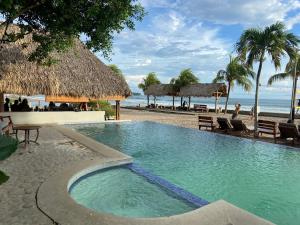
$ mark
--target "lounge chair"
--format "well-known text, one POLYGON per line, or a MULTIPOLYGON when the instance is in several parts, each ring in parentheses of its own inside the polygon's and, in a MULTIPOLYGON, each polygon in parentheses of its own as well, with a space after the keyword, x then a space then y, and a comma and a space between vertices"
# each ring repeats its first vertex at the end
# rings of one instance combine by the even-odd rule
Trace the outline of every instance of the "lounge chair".
POLYGON ((13 123, 10 116, 0 116, 0 134, 4 134, 9 135, 13 128, 13 123))
POLYGON ((199 129, 200 131, 202 127, 205 127, 206 129, 209 128, 213 131, 215 128, 215 126, 213 122, 213 117, 207 116, 198 116, 198 123, 199 129))
POLYGON ((276 139, 278 132, 276 128, 277 123, 273 121, 263 120, 258 120, 258 134, 262 134, 260 135, 264 134, 262 133, 272 135, 274 138, 275 143, 276 141, 276 139))
POLYGON ((217 121, 219 125, 219 129, 223 130, 223 131, 227 132, 232 129, 232 127, 227 118, 219 117, 217 117, 217 121))
POLYGON ((248 134, 254 131, 252 130, 250 130, 242 120, 233 119, 233 120, 230 121, 230 122, 232 126, 234 131, 238 131, 242 133, 241 134, 245 133, 248 134))
POLYGON ((196 111, 208 113, 209 111, 208 107, 206 106, 208 105, 194 104, 194 111, 196 111))
POLYGON ((300 134, 298 130, 296 125, 292 123, 279 123, 279 126, 278 126, 280 133, 280 137, 278 138, 286 140, 290 138, 293 140, 293 144, 295 144, 295 139, 299 139, 300 138, 300 134))

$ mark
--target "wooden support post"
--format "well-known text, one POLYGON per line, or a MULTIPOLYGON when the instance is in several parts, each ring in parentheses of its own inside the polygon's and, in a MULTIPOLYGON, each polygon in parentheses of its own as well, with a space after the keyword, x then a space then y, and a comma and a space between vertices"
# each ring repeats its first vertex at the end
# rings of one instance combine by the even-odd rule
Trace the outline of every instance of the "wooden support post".
POLYGON ((0 93, 0 112, 4 112, 4 93, 0 93))
POLYGON ((120 100, 118 100, 116 102, 115 111, 116 117, 115 115, 116 120, 120 120, 120 100))
POLYGON ((217 113, 217 104, 218 96, 216 94, 215 99, 215 113, 217 113))
POLYGON ((154 96, 154 108, 156 108, 156 96, 154 96))
POLYGON ((175 110, 175 97, 173 95, 173 105, 172 109, 175 110))
POLYGON ((191 96, 189 96, 189 99, 188 108, 190 111, 191 98, 191 96))
POLYGON ((147 105, 149 108, 149 95, 147 95, 147 105))

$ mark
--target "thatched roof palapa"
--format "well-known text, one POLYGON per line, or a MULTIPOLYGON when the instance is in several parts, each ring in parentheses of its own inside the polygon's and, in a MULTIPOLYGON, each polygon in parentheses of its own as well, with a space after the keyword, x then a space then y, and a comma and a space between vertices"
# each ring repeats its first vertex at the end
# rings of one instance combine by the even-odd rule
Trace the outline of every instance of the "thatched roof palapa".
POLYGON ((196 84, 192 84, 181 88, 179 94, 177 95, 184 97, 211 97, 216 95, 217 92, 218 94, 218 96, 222 96, 223 97, 227 96, 227 88, 225 84, 223 83, 198 83, 196 84))
POLYGON ((145 95, 160 96, 176 96, 176 92, 173 91, 172 85, 168 84, 154 84, 156 85, 151 85, 146 89, 144 93, 145 95))
MULTIPOLYGON (((36 49, 36 44, 32 42, 32 36, 28 34, 25 38, 14 43, 4 44, 0 44, 0 93, 10 93, 22 95, 35 95, 40 94, 53 96, 84 97, 92 99, 120 99, 130 96, 131 92, 124 78, 116 74, 84 46, 79 40, 75 40, 74 47, 63 53, 50 53, 58 62, 50 66, 45 66, 39 65, 35 62, 28 62, 28 55, 36 49)), ((20 28, 15 25, 11 25, 7 32, 13 32, 20 28)), ((3 28, 0 32, 1 37, 3 34, 3 28)))

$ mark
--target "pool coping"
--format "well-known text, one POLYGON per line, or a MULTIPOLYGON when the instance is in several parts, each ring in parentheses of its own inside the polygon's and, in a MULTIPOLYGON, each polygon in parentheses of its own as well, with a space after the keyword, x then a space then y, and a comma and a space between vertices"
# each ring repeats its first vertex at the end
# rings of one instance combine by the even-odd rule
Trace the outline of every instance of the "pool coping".
POLYGON ((80 205, 73 200, 69 194, 69 188, 73 182, 83 176, 98 170, 132 163, 133 158, 70 129, 60 126, 54 127, 64 135, 74 140, 90 149, 99 153, 102 157, 84 161, 71 165, 65 169, 47 179, 39 188, 37 195, 37 204, 40 210, 60 225, 77 225, 75 224, 95 225, 172 225, 186 224, 193 225, 225 225, 229 224, 248 225, 252 224, 263 225, 272 225, 273 223, 254 215, 223 200, 219 200, 201 208, 185 213, 167 217, 145 218, 130 218, 112 215, 112 214, 97 212, 80 205))

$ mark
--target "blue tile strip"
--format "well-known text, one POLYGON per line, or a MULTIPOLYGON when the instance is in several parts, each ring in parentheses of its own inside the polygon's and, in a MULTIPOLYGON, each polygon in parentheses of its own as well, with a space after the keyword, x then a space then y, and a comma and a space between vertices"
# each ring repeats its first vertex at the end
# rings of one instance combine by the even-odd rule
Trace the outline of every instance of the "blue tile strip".
POLYGON ((130 170, 139 175, 144 177, 152 183, 154 183, 174 193, 181 198, 189 202, 198 207, 201 207, 206 205, 210 203, 209 202, 177 186, 162 178, 151 173, 151 172, 144 169, 136 164, 132 163, 133 164, 128 164, 127 166, 130 170))

